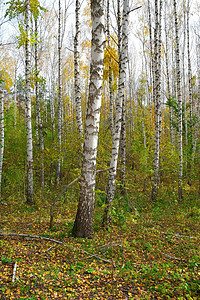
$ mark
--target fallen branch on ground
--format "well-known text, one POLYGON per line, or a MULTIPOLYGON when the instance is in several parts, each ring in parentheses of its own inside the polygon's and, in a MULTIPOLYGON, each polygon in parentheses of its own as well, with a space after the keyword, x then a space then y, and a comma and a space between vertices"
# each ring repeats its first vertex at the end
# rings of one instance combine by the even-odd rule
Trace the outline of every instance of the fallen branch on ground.
POLYGON ((170 259, 181 261, 186 261, 183 259, 177 258, 169 255, 165 253, 162 253, 164 256, 170 259))
POLYGON ((193 236, 189 236, 177 234, 165 232, 161 232, 162 234, 169 235, 175 235, 173 236, 180 238, 178 237, 188 238, 192 238, 190 239, 195 238, 193 236))
POLYGON ((28 238, 26 237, 33 239, 45 240, 53 242, 57 244, 60 244, 68 247, 76 251, 79 251, 88 255, 91 257, 94 257, 104 262, 112 264, 113 263, 109 260, 107 260, 95 254, 90 253, 80 248, 73 247, 72 245, 69 245, 64 242, 60 241, 50 238, 34 235, 23 234, 13 233, 0 233, 0 236, 12 236, 21 237, 28 238))

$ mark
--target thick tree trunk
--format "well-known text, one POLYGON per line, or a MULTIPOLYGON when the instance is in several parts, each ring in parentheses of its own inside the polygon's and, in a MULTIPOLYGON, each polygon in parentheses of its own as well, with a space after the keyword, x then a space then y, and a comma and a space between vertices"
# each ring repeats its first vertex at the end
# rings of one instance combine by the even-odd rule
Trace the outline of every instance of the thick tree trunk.
POLYGON ((120 1, 118 0, 118 41, 119 63, 119 75, 118 96, 116 106, 115 128, 113 137, 112 148, 110 167, 108 183, 107 187, 106 204, 103 220, 103 224, 106 225, 110 221, 108 214, 111 204, 114 198, 117 167, 117 163, 119 151, 119 146, 121 129, 122 115, 122 105, 124 97, 125 91, 125 84, 127 68, 128 54, 128 22, 129 4, 129 0, 124 0, 123 5, 122 33, 122 44, 121 46, 120 17, 120 1))
POLYGON ((33 146, 32 131, 31 110, 31 89, 30 74, 31 70, 30 53, 30 24, 29 26, 30 18, 30 4, 29 0, 26 0, 26 30, 25 57, 25 73, 26 83, 25 92, 26 114, 26 123, 27 145, 27 203, 31 204, 34 203, 33 194, 33 146))
POLYGON ((82 113, 81 102, 81 97, 80 86, 81 82, 80 82, 79 63, 79 52, 78 48, 80 40, 80 24, 79 20, 80 10, 80 1, 78 0, 76 0, 76 7, 75 11, 76 19, 76 32, 74 40, 74 82, 75 96, 76 112, 77 126, 80 137, 84 136, 83 135, 82 113))
POLYGON ((83 149, 83 157, 79 203, 73 230, 73 234, 77 237, 88 238, 93 238, 93 231, 92 227, 93 219, 95 197, 96 167, 97 148, 99 127, 102 92, 103 72, 104 65, 103 61, 104 57, 105 33, 104 26, 104 15, 103 0, 95 0, 91 2, 92 30, 91 59, 90 72, 89 98, 88 99, 87 111, 85 125, 85 135, 83 149))

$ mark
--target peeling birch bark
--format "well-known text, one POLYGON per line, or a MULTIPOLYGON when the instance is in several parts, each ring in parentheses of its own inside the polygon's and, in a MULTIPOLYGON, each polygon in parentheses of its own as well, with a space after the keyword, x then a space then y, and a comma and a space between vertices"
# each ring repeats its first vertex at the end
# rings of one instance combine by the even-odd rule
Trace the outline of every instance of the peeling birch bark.
POLYGON ((100 115, 102 92, 103 73, 104 65, 103 61, 104 57, 105 36, 104 19, 104 11, 103 0, 95 0, 91 2, 92 30, 91 59, 90 70, 90 76, 89 93, 85 125, 85 135, 83 149, 83 157, 81 179, 80 195, 77 213, 73 229, 73 233, 75 237, 89 238, 93 238, 93 231, 92 227, 93 219, 95 197, 96 167, 97 146, 99 129, 100 115))

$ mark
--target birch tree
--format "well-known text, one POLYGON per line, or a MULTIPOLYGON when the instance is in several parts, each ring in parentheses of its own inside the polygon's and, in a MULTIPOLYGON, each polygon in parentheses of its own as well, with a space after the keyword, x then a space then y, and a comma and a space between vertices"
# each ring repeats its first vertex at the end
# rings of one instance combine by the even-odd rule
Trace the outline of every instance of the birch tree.
POLYGON ((34 203, 33 194, 33 145, 32 130, 31 109, 31 89, 30 74, 31 70, 30 51, 30 4, 29 0, 26 0, 26 8, 25 15, 26 31, 25 52, 25 76, 26 80, 25 93, 26 115, 26 123, 27 145, 27 203, 31 204, 34 203))
POLYGON ((175 33, 175 38, 176 46, 175 50, 176 70, 176 77, 177 91, 178 111, 179 109, 178 116, 178 137, 179 157, 179 163, 178 182, 178 197, 180 201, 182 198, 182 190, 183 170, 183 157, 182 138, 182 105, 181 90, 180 81, 181 83, 180 74, 180 63, 179 44, 178 24, 177 11, 177 5, 176 0, 173 1, 174 11, 175 33))
POLYGON ((119 63, 119 75, 118 96, 116 106, 116 110, 115 125, 112 144, 112 151, 111 156, 109 176, 107 188, 106 201, 106 205, 104 213, 103 222, 105 226, 109 220, 108 212, 110 208, 112 202, 114 198, 117 167, 117 163, 119 151, 119 146, 121 129, 122 113, 122 105, 125 93, 125 85, 127 68, 128 52, 128 22, 129 4, 129 0, 124 0, 123 5, 122 31, 122 44, 121 46, 120 17, 119 9, 120 5, 120 1, 118 0, 118 41, 119 63))
POLYGON ((58 3, 59 7, 58 16, 58 159, 57 164, 56 181, 58 185, 60 179, 61 165, 61 143, 62 125, 62 104, 61 85, 61 1, 59 0, 58 3))
MULTIPOLYGON (((169 47, 168 42, 169 44, 167 25, 167 12, 168 6, 167 8, 167 3, 165 3, 165 12, 164 16, 165 32, 165 58, 166 72, 167 90, 167 94, 168 100, 170 100, 172 96, 171 93, 170 84, 169 67, 169 58, 168 54, 169 50, 169 47)), ((169 109, 169 120, 170 138, 171 142, 174 146, 174 137, 173 120, 173 108, 170 104, 169 109)))
POLYGON ((158 2, 159 1, 155 0, 155 21, 154 44, 154 55, 153 53, 154 61, 154 88, 154 96, 155 118, 155 135, 154 158, 154 165, 153 182, 152 189, 151 200, 155 202, 157 197, 159 180, 159 159, 160 153, 161 121, 160 100, 161 94, 160 96, 161 80, 161 66, 160 68, 161 62, 161 17, 162 1, 160 0, 160 19, 159 16, 158 2))
MULTIPOLYGON (((113 135, 113 126, 114 128, 113 119, 113 100, 112 83, 112 78, 111 67, 109 64, 109 92, 110 108, 110 125, 111 135, 113 135)), ((110 0, 107 0, 107 35, 108 45, 108 49, 110 46, 110 0)))
MULTIPOLYGON (((36 41, 35 44, 35 88, 36 106, 36 110, 37 124, 39 131, 39 138, 40 158, 40 183, 41 187, 44 187, 44 143, 43 132, 41 116, 40 109, 39 89, 39 82, 38 59, 38 41, 36 41)), ((38 16, 35 16, 35 35, 37 39, 38 31, 38 16)))
POLYGON ((79 62, 79 58, 80 54, 79 51, 80 33, 80 23, 79 19, 80 11, 80 1, 78 0, 76 0, 76 7, 75 11, 76 21, 76 27, 75 25, 76 32, 74 40, 74 85, 75 95, 76 111, 76 115, 78 131, 80 136, 82 137, 83 135, 82 112, 81 105, 81 96, 80 87, 81 83, 80 81, 79 62))
POLYGON ((2 183, 1 185, 2 179, 2 170, 3 166, 4 152, 4 94, 2 90, 0 88, 0 204, 1 202, 1 189, 2 183))
POLYGON ((104 26, 104 17, 103 0, 95 0, 91 2, 92 32, 91 54, 90 75, 89 94, 87 108, 85 127, 85 135, 83 149, 83 156, 79 202, 75 221, 73 229, 73 234, 77 237, 88 238, 92 238, 93 234, 92 228, 94 208, 95 196, 96 166, 97 147, 100 117, 100 113, 102 93, 103 71, 104 65, 103 61, 104 57, 105 33, 104 26))

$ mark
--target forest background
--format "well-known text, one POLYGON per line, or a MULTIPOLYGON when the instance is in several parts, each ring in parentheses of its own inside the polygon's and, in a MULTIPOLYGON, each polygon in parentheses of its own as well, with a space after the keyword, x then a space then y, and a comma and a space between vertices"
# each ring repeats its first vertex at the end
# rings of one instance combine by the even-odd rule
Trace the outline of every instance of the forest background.
POLYGON ((101 81, 98 97, 101 101, 101 117, 95 128, 97 146, 97 159, 95 147, 89 155, 86 143, 89 132, 88 117, 91 106, 91 94, 92 70, 97 71, 103 67, 93 69, 91 32, 96 34, 91 17, 91 9, 89 1, 43 1, 12 1, 6 3, 1 0, 0 39, 0 77, 1 83, 0 100, 0 123, 1 147, 0 155, 1 265, 2 275, 0 283, 2 299, 49 299, 54 298, 65 299, 99 299, 154 299, 198 299, 200 294, 199 269, 200 174, 199 120, 200 64, 199 6, 198 1, 96 1, 103 9, 102 26, 105 30, 98 32, 98 39, 103 40, 98 52, 104 54, 104 66, 97 79, 101 81), (91 190, 83 187, 92 177, 91 190), (93 239, 76 240, 73 236, 93 239), (17 263, 18 275, 14 274, 14 267, 17 263), (17 234, 11 242, 10 234, 17 234))

